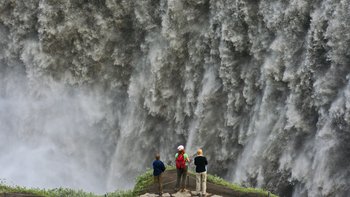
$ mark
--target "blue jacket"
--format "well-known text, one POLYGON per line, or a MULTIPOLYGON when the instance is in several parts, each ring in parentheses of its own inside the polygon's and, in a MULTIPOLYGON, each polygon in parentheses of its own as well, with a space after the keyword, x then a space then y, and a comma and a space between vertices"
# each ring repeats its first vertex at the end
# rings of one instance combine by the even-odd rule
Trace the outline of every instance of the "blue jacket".
POLYGON ((165 171, 165 167, 162 161, 158 160, 154 160, 153 163, 153 170, 154 168, 153 174, 154 176, 158 176, 163 172, 165 171))

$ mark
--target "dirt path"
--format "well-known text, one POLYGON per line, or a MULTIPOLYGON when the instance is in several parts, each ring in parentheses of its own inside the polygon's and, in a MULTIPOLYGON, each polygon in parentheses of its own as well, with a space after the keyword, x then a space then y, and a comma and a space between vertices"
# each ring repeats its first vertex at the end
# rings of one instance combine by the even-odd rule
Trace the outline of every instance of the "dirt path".
MULTIPOLYGON (((225 197, 258 197, 258 195, 254 194, 243 194, 226 187, 207 182, 207 192, 213 195, 217 195, 225 197)), ((173 193, 175 192, 174 188, 176 183, 176 170, 169 170, 164 172, 163 177, 163 193, 173 193)), ((186 187, 187 190, 195 191, 196 184, 195 181, 195 176, 189 174, 189 180, 187 181, 188 185, 186 187)), ((143 193, 158 193, 158 191, 157 184, 152 184, 151 186, 145 189, 143 193)))

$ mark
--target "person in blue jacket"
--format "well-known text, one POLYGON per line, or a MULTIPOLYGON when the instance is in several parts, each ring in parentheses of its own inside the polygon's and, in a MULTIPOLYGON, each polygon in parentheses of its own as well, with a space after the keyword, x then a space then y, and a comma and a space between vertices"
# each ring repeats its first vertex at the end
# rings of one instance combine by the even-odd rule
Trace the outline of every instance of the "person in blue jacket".
POLYGON ((159 194, 161 197, 163 192, 162 183, 162 174, 165 170, 165 168, 164 164, 160 159, 160 155, 158 154, 156 154, 155 159, 153 162, 153 170, 154 180, 157 184, 158 182, 159 190, 159 194))

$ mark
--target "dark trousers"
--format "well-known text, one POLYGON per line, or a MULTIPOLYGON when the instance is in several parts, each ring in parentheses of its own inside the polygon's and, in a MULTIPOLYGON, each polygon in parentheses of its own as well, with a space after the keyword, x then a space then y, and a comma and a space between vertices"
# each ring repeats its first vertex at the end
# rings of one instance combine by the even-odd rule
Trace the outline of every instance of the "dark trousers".
POLYGON ((162 174, 161 174, 157 176, 154 176, 154 182, 157 183, 158 183, 159 191, 160 194, 163 193, 162 182, 162 174))
POLYGON ((177 169, 177 177, 175 189, 179 189, 180 183, 181 185, 181 189, 185 189, 185 185, 187 174, 187 167, 184 169, 177 169))

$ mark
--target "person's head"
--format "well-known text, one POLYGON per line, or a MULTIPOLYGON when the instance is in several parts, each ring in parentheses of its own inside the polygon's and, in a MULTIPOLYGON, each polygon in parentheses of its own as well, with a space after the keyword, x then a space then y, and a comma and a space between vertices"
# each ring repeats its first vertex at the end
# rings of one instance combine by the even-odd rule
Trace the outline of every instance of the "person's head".
POLYGON ((179 145, 181 146, 178 146, 177 151, 178 149, 178 153, 184 153, 185 150, 183 145, 179 145))
POLYGON ((199 148, 197 151, 197 155, 203 155, 203 153, 202 149, 199 148))
POLYGON ((160 154, 158 152, 155 156, 156 161, 157 160, 160 160, 160 154))

